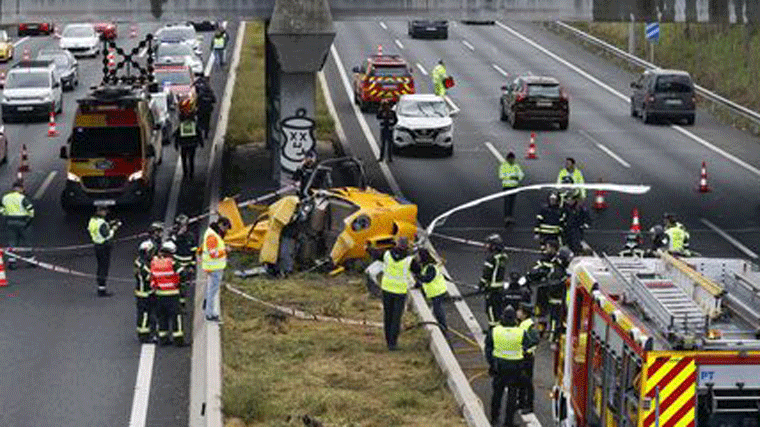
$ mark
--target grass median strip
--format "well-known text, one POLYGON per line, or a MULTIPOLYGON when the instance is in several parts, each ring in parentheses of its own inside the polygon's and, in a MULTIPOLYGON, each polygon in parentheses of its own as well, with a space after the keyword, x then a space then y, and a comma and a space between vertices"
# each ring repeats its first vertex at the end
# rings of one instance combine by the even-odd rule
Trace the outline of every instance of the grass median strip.
MULTIPOLYGON (((401 334, 399 352, 390 352, 386 349, 382 330, 378 328, 294 319, 265 308, 230 292, 224 292, 223 356, 224 364, 223 406, 227 426, 285 426, 304 425, 301 419, 305 415, 318 420, 325 426, 465 426, 444 378, 429 351, 427 334, 423 329, 413 327, 417 321, 414 315, 406 311, 403 325, 410 328, 401 334)), ((231 280, 236 288, 263 300, 317 314, 363 320, 382 321, 382 307, 379 300, 371 298, 361 276, 348 274, 328 278, 319 274, 299 274, 292 278, 280 280, 257 279, 231 280)))

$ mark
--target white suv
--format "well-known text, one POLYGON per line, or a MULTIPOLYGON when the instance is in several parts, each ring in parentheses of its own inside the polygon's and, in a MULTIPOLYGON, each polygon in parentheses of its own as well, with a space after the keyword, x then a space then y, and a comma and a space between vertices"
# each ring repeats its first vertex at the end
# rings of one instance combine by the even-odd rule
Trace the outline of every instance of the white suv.
POLYGON ((68 50, 75 56, 90 56, 94 57, 98 55, 99 37, 92 24, 68 24, 63 31, 59 43, 60 48, 68 50))
POLYGON ((458 112, 450 110, 442 97, 432 94, 409 94, 401 96, 395 108, 398 120, 393 132, 393 142, 395 147, 402 148, 414 145, 421 146, 433 146, 441 148, 450 156, 453 152, 453 122, 452 117, 458 112))
POLYGON ((37 117, 47 118, 50 112, 61 112, 63 102, 61 80, 52 61, 34 60, 36 61, 23 61, 14 65, 7 75, 1 103, 2 117, 4 122, 14 119, 37 117))

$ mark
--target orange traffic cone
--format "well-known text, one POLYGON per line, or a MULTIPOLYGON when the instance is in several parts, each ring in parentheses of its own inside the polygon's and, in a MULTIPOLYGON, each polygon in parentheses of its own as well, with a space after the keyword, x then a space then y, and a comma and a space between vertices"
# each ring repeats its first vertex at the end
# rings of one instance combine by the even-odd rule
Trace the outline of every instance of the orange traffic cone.
POLYGON ((638 209, 634 208, 632 216, 632 223, 630 228, 630 232, 633 233, 640 233, 641 231, 638 209))
POLYGON ((16 182, 21 183, 23 186, 23 174, 21 170, 18 170, 17 173, 16 178, 16 182))
POLYGON ((53 137, 58 136, 58 133, 56 129, 55 117, 55 113, 51 111, 49 117, 49 126, 48 135, 49 137, 53 137))
POLYGON ((137 37, 137 25, 133 24, 132 23, 130 30, 130 38, 134 38, 137 37))
POLYGON ((378 56, 382 56, 383 54, 383 50, 382 45, 378 45, 377 50, 377 54, 378 56))
POLYGON ((19 169, 20 172, 28 172, 29 170, 29 164, 27 148, 25 144, 22 145, 21 154, 21 159, 19 169))
POLYGON ((605 197, 606 191, 602 190, 597 190, 595 193, 595 198, 594 202, 593 207, 596 211, 607 209, 608 205, 605 200, 605 197))
POLYGON ((528 150, 526 155, 526 159, 538 159, 537 154, 537 150, 535 142, 535 133, 531 133, 531 135, 528 150))
POLYGON ((704 160, 702 163, 701 170, 701 174, 700 178, 698 191, 702 193, 710 192, 711 191, 708 185, 707 180, 706 163, 704 160))
POLYGON ((8 284, 6 276, 4 263, 3 256, 3 251, 1 247, 0 249, 0 287, 4 287, 8 286, 8 284))
POLYGON ((30 54, 29 49, 25 47, 23 51, 23 57, 22 57, 24 61, 29 61, 30 59, 30 54))
POLYGON ((115 55, 113 51, 110 51, 108 55, 107 56, 108 62, 108 66, 109 68, 113 68, 116 66, 115 59, 115 55))

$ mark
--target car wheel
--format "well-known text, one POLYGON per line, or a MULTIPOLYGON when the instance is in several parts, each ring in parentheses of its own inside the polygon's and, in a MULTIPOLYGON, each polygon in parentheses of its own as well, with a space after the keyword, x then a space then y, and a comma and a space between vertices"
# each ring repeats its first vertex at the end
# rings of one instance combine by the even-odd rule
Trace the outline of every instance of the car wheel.
POLYGON ((500 103, 500 120, 502 121, 506 121, 508 120, 508 116, 505 113, 503 103, 500 103))
POLYGON ((441 38, 445 40, 449 39, 448 38, 448 33, 447 31, 443 33, 441 38))
POLYGON ((687 121, 687 125, 691 126, 695 124, 695 115, 692 115, 688 117, 686 123, 687 121))
POLYGON ((562 120, 558 123, 559 125, 560 130, 567 130, 567 129, 569 125, 569 119, 565 119, 563 120, 562 120))
POLYGON ((63 111, 63 97, 62 95, 58 103, 58 105, 57 114, 61 114, 63 111))
POLYGON ((73 213, 75 207, 69 198, 66 194, 66 193, 65 189, 61 194, 61 198, 60 199, 62 208, 66 214, 70 214, 73 213))
POLYGON ((445 148, 444 150, 444 154, 449 157, 453 155, 454 148, 453 144, 450 146, 445 148))
POLYGON ((653 119, 650 114, 649 115, 646 109, 647 108, 643 108, 641 112, 641 116, 643 123, 647 124, 651 124, 653 120, 653 119))
POLYGON ((356 91, 354 91, 354 104, 356 105, 360 105, 360 100, 356 91))
POLYGON ((510 116, 511 125, 513 129, 519 129, 521 124, 517 118, 515 114, 511 115, 513 116, 510 116))
POLYGON ((7 163, 8 159, 8 146, 7 139, 4 144, 4 155, 2 160, 0 163, 4 163, 3 164, 7 163))
POLYGON ((634 100, 631 97, 630 105, 631 117, 638 117, 638 113, 637 113, 634 100))

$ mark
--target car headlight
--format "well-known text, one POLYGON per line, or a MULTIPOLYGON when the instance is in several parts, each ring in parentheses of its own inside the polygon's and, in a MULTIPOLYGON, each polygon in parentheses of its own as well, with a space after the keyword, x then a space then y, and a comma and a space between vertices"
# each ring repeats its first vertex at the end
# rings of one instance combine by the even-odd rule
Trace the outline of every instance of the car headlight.
POLYGON ((52 100, 52 96, 48 94, 43 97, 42 96, 42 101, 45 102, 51 102, 52 100))
POLYGON ((81 177, 80 177, 77 175, 70 172, 68 172, 67 175, 67 180, 78 183, 81 182, 81 177))
POLYGON ((401 126, 397 126, 396 129, 397 131, 409 133, 411 134, 412 132, 411 130, 405 127, 401 126))
POLYGON ((358 232, 369 228, 371 224, 371 220, 369 216, 365 214, 361 214, 353 220, 351 224, 351 228, 354 232, 358 232))
POLYGON ((446 133, 451 131, 453 126, 454 125, 447 125, 449 126, 445 126, 441 128, 440 127, 440 132, 446 133))
POLYGON ((144 171, 140 170, 133 173, 128 177, 128 181, 135 181, 143 178, 143 172, 144 171))

